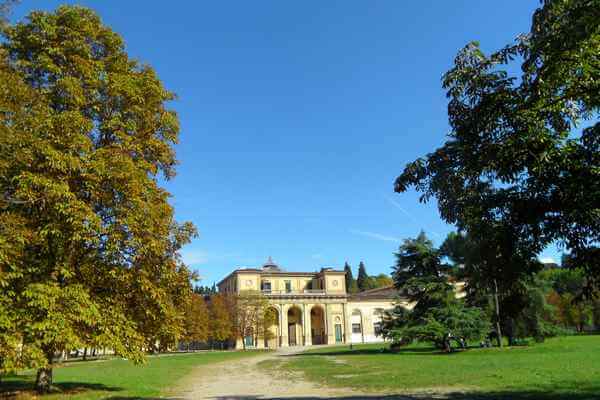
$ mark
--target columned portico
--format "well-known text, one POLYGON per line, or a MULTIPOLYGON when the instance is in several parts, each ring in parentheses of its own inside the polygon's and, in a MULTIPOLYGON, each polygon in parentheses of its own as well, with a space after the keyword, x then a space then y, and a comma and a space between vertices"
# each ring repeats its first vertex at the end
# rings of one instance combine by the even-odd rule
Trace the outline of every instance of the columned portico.
POLYGON ((268 342, 271 344, 276 343, 277 347, 300 346, 306 346, 323 344, 342 343, 346 334, 343 330, 343 310, 345 299, 305 298, 292 303, 284 303, 284 299, 272 299, 271 302, 278 302, 272 307, 278 311, 277 325, 270 332, 278 332, 278 340, 268 342), (339 335, 337 342, 335 335, 337 323, 339 335))

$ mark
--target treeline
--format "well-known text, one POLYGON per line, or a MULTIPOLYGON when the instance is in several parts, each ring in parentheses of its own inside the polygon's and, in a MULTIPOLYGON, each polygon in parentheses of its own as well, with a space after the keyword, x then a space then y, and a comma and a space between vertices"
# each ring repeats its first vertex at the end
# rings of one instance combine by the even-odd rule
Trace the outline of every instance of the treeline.
POLYGON ((393 281, 391 277, 383 273, 375 276, 368 276, 364 263, 361 261, 358 268, 358 275, 356 279, 354 278, 351 266, 346 262, 344 266, 346 287, 348 293, 356 293, 372 289, 389 286, 393 284, 393 281))
POLYGON ((218 348, 224 348, 235 336, 235 302, 233 297, 222 294, 216 294, 206 295, 197 293, 193 293, 189 302, 184 312, 184 328, 183 333, 180 339, 180 348, 187 350, 197 350, 202 346, 207 344, 211 347, 218 348))
POLYGON ((194 285, 193 292, 201 295, 209 296, 213 295, 217 293, 217 288, 215 283, 214 282, 212 286, 194 285))
POLYGON ((195 350, 207 348, 220 349, 232 347, 237 339, 241 339, 243 348, 245 348, 249 339, 254 346, 260 340, 268 340, 274 338, 274 333, 268 329, 277 324, 276 313, 269 305, 268 299, 259 291, 245 291, 238 294, 218 293, 211 289, 209 294, 193 293, 183 313, 184 321, 184 328, 178 344, 180 350, 195 350))
POLYGON ((564 262, 562 268, 544 270, 537 274, 537 283, 546 303, 545 311, 541 315, 551 323, 578 332, 583 332, 587 330, 600 330, 600 297, 588 298, 583 295, 586 285, 586 279, 583 270, 579 268, 568 269, 564 262))
POLYGON ((584 272, 575 266, 567 267, 570 261, 568 256, 563 259, 563 268, 552 264, 550 268, 538 261, 535 272, 511 282, 494 280, 482 273, 481 259, 477 252, 476 242, 463 234, 452 232, 438 249, 432 243, 422 231, 416 238, 405 240, 397 253, 393 276, 395 285, 400 291, 400 296, 415 306, 410 309, 399 304, 385 316, 384 335, 393 340, 395 347, 407 344, 415 340, 429 342, 446 351, 450 351, 455 347, 463 348, 477 340, 481 346, 489 346, 493 340, 500 347, 504 336, 509 345, 516 345, 531 337, 537 341, 542 341, 547 337, 598 329, 600 325, 600 297, 585 297, 587 282, 584 272))

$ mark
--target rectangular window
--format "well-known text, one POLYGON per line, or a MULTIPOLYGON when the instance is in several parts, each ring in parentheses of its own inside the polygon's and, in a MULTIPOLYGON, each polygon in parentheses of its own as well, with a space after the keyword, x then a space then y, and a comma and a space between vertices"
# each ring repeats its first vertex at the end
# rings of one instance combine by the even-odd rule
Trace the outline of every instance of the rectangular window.
POLYGON ((292 290, 291 281, 287 280, 285 282, 285 287, 286 293, 291 293, 292 290))
POLYGON ((263 287, 261 288, 263 292, 271 292, 271 282, 267 281, 263 281, 261 286, 263 287))
POLYGON ((352 333, 356 334, 360 334, 361 332, 361 324, 359 323, 353 323, 352 326, 352 333))

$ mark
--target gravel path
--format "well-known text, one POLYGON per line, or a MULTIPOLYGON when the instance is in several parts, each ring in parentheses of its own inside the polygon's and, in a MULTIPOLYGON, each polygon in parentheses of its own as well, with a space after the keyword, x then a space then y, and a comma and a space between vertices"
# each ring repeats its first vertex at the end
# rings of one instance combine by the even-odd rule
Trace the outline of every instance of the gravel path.
POLYGON ((440 389, 431 392, 427 391, 408 394, 384 393, 366 393, 347 388, 336 388, 324 386, 305 380, 301 373, 292 373, 288 371, 274 371, 259 367, 260 362, 272 360, 277 361, 284 357, 306 350, 300 346, 291 348, 281 348, 277 351, 245 359, 230 361, 199 367, 181 382, 177 389, 172 392, 171 400, 197 399, 218 400, 323 400, 331 399, 340 400, 433 400, 437 399, 466 400, 472 398, 461 396, 453 396, 453 390, 446 392, 440 389))
POLYGON ((279 374, 271 374, 258 367, 258 363, 267 360, 274 360, 301 351, 301 348, 284 348, 279 351, 245 359, 231 361, 200 367, 184 380, 180 386, 182 388, 174 393, 176 399, 244 400, 263 399, 294 398, 298 399, 337 398, 345 397, 362 398, 366 397, 350 389, 328 388, 306 381, 301 375, 279 374))

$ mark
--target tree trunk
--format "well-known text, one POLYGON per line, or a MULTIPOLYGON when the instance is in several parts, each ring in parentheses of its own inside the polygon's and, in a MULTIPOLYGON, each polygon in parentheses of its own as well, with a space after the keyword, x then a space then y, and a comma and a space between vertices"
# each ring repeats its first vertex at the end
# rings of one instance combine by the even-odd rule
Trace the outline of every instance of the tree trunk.
POLYGON ((49 393, 51 388, 53 376, 52 364, 44 368, 38 369, 36 379, 36 383, 35 385, 37 393, 42 394, 49 393))
POLYGON ((496 327, 497 339, 498 347, 502 347, 502 336, 500 324, 500 312, 499 308, 498 289, 497 282, 495 278, 494 280, 494 293, 495 311, 496 327))

